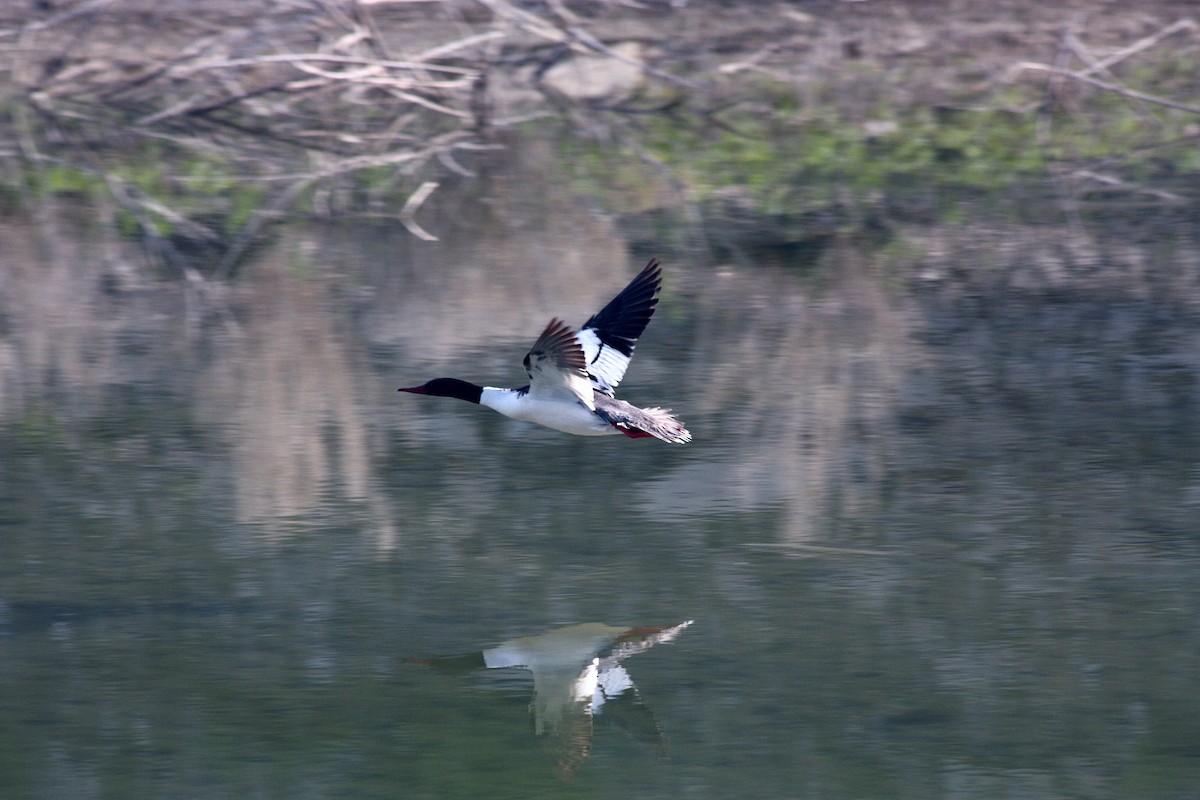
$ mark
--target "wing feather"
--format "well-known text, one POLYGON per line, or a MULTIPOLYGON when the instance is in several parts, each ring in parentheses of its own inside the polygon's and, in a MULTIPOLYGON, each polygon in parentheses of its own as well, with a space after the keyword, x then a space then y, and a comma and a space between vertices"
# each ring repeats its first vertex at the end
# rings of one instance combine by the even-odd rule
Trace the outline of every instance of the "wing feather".
POLYGON ((593 388, 588 376, 585 354, 577 336, 565 322, 556 318, 551 320, 523 360, 530 379, 530 394, 541 395, 568 392, 579 400, 590 410, 594 410, 593 388))
POLYGON ((662 272, 658 259, 651 259, 637 276, 599 312, 591 317, 580 330, 577 336, 585 358, 587 374, 596 390, 611 397, 622 379, 632 357, 636 343, 648 324, 657 306, 661 288, 662 272))

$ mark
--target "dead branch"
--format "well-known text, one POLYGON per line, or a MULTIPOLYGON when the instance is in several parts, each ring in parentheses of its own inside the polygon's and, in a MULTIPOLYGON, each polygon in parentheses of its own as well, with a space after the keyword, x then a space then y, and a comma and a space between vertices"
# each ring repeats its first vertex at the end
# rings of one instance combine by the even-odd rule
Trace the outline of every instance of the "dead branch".
POLYGON ((1063 41, 1063 49, 1072 53, 1086 64, 1086 68, 1080 71, 1072 70, 1059 63, 1051 65, 1038 62, 1019 62, 1010 69, 1010 76, 1025 71, 1043 72, 1052 76, 1068 78, 1140 102, 1192 113, 1200 114, 1200 108, 1161 97, 1133 90, 1118 83, 1111 71, 1112 67, 1133 55, 1155 46, 1173 35, 1186 31, 1196 31, 1198 26, 1195 21, 1186 18, 1178 20, 1156 32, 1133 43, 1102 59, 1095 58, 1073 30, 1068 30, 1063 41), (1095 75, 1105 75, 1109 80, 1101 80, 1095 75))
POLYGON ((211 275, 226 278, 272 222, 284 218, 311 189, 326 197, 338 187, 363 197, 373 212, 384 197, 401 207, 394 215, 417 238, 435 242, 436 237, 416 222, 416 213, 433 198, 443 176, 470 179, 476 174, 463 155, 497 147, 489 143, 490 129, 572 111, 569 101, 560 106, 516 105, 495 113, 488 75, 511 68, 506 85, 525 79, 533 90, 537 79, 510 67, 541 47, 528 37, 635 66, 647 77, 690 88, 698 85, 612 48, 590 32, 586 15, 554 0, 545 17, 507 0, 474 0, 491 17, 454 30, 445 42, 422 37, 411 49, 385 37, 372 10, 390 0, 312 0, 267 4, 266 15, 241 14, 235 24, 213 15, 182 32, 162 31, 169 44, 112 46, 112 37, 125 35, 115 20, 136 7, 122 0, 84 0, 70 10, 0 32, 18 38, 7 96, 13 99, 18 146, 8 155, 40 171, 49 157, 61 164, 84 164, 102 178, 114 202, 135 220, 150 251, 175 264, 185 257, 159 229, 164 221, 184 240, 222 254, 211 275), (204 180, 192 180, 191 167, 225 185, 253 183, 262 192, 261 203, 235 235, 219 234, 221 216, 231 214, 232 201, 217 195, 198 202, 190 192, 204 180), (165 157, 189 166, 161 176, 172 187, 152 197, 123 176, 165 157), (351 175, 389 167, 365 189, 351 175), (108 34, 103 46, 71 48, 102 30, 108 34), (22 58, 27 53, 39 53, 41 61, 22 58))
POLYGON ((0 30, 0 37, 18 36, 28 33, 34 33, 48 29, 84 15, 91 13, 101 7, 113 2, 113 0, 87 0, 79 5, 55 15, 43 21, 32 23, 22 27, 10 29, 0 30))
POLYGON ((299 65, 311 63, 325 63, 367 67, 377 70, 420 70, 453 74, 470 77, 474 77, 478 73, 478 69, 430 63, 419 58, 411 61, 401 61, 319 53, 291 53, 287 54, 269 54, 251 57, 210 61, 187 65, 176 70, 176 77, 186 77, 195 73, 213 70, 226 70, 249 67, 255 67, 274 63, 299 65))
POLYGON ((1123 190, 1130 193, 1151 196, 1170 204, 1182 205, 1188 202, 1185 198, 1173 192, 1141 185, 1120 179, 1116 176, 1082 169, 1072 172, 1070 177, 1083 181, 1087 181, 1123 190))
POLYGON ((1097 79, 1082 72, 1072 70, 1034 62, 1021 62, 1013 67, 1018 71, 1025 70, 1043 72, 1069 78, 1126 97, 1143 101, 1151 104, 1195 114, 1200 114, 1200 107, 1176 102, 1172 100, 1141 92, 1113 83, 1097 79))
POLYGON ((1108 69, 1133 55, 1155 46, 1164 40, 1178 33, 1197 30, 1197 23, 1193 20, 1184 18, 1176 21, 1157 32, 1139 40, 1098 61, 1087 69, 1083 74, 1092 74, 1108 69))

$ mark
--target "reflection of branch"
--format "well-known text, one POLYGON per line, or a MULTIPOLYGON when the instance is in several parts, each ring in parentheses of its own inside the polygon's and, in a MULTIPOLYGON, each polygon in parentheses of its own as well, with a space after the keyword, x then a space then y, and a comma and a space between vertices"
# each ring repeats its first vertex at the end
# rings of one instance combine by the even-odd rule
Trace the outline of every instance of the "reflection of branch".
POLYGON ((127 182, 111 174, 100 173, 115 203, 133 218, 152 252, 157 253, 163 261, 172 264, 178 268, 189 286, 212 304, 228 331, 237 336, 241 330, 230 310, 221 299, 210 291, 210 285, 196 269, 188 264, 168 238, 159 233, 151 214, 157 215, 169 221, 186 235, 199 241, 216 242, 220 238, 214 231, 187 218, 148 197, 127 182))
POLYGON ((409 231, 419 238, 426 241, 438 241, 438 237, 424 230, 415 220, 415 213, 425 201, 440 184, 436 182, 428 181, 420 186, 407 200, 399 215, 400 220, 409 231))
MULTIPOLYGON (((282 176, 293 181, 272 202, 257 212, 246 224, 222 259, 215 272, 218 277, 227 277, 237 262, 253 244, 264 227, 284 214, 306 189, 323 180, 365 169, 384 166, 399 166, 436 157, 439 152, 456 149, 473 150, 495 149, 495 146, 480 145, 464 140, 465 133, 455 132, 438 138, 422 149, 346 158, 305 174, 282 176)), ((401 222, 412 232, 422 238, 433 236, 421 228, 410 217, 439 184, 433 183, 431 188, 420 187, 409 200, 401 214, 401 222), (403 218, 406 210, 410 219, 403 218)))

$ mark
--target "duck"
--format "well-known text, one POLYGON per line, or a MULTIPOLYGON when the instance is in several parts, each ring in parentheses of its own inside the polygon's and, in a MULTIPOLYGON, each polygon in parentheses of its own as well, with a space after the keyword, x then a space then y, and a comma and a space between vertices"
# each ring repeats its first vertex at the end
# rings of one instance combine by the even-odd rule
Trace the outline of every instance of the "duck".
POLYGON ((683 444, 691 441, 691 433, 669 410, 658 407, 642 408, 615 397, 615 390, 625 375, 637 342, 657 308, 662 282, 662 269, 659 260, 653 257, 635 278, 606 305, 576 331, 558 317, 551 319, 522 361, 530 382, 521 388, 500 388, 480 385, 456 378, 436 378, 423 384, 397 390, 413 394, 455 398, 488 407, 512 419, 534 423, 557 431, 580 436, 624 435, 630 438, 654 438, 671 443, 683 444))

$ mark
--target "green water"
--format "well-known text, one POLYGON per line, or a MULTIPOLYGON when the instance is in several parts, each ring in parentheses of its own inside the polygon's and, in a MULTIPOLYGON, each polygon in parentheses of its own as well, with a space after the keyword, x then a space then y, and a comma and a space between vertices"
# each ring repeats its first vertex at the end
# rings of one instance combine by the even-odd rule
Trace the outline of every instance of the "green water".
POLYGON ((391 229, 290 227, 228 290, 199 296, 168 280, 137 278, 114 289, 98 279, 86 236, 9 254, 0 336, 0 795, 11 798, 242 797, 1185 798, 1200 792, 1200 405, 1200 319, 1194 298, 1118 292, 958 292, 871 271, 853 246, 811 263, 711 263, 666 252, 666 295, 620 391, 631 402, 673 407, 696 437, 686 448, 621 437, 578 439, 522 425, 454 400, 397 395, 395 388, 450 374, 492 385, 519 385, 523 351, 553 314, 580 323, 633 274, 647 254, 629 255, 607 222, 574 210, 535 226, 476 231, 432 248, 391 229), (636 688, 586 720, 587 736, 538 735, 534 680, 527 670, 434 670, 418 659, 476 652, 565 625, 662 626, 687 621, 690 629, 621 663, 636 688))

